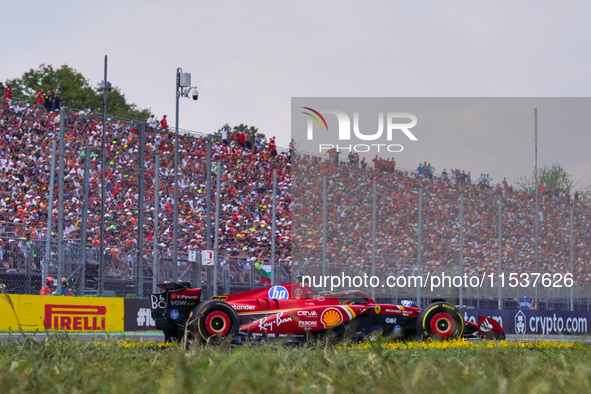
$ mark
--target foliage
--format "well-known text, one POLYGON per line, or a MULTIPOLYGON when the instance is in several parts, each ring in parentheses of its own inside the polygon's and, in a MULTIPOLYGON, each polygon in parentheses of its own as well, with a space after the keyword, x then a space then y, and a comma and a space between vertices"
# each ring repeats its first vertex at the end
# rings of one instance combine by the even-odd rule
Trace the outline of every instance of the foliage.
MULTIPOLYGON (((559 194, 562 193, 574 193, 574 188, 578 186, 572 178, 560 164, 554 164, 550 166, 544 166, 538 169, 538 184, 540 188, 549 189, 559 194)), ((532 176, 520 176, 515 182, 520 188, 528 192, 535 192, 535 171, 532 171, 532 176)))
POLYGON ((129 342, 114 340, 99 343, 62 336, 45 340, 25 339, 22 343, 14 342, 0 345, 0 384, 4 392, 106 392, 115 393, 198 392, 219 393, 282 392, 360 392, 389 393, 401 390, 411 392, 502 392, 521 393, 589 392, 591 385, 589 345, 582 342, 569 345, 555 342, 525 343, 489 341, 475 344, 468 342, 390 344, 381 342, 352 346, 317 345, 294 348, 267 345, 234 347, 199 347, 191 352, 174 345, 164 349, 157 346, 131 346, 129 342))
MULTIPOLYGON (((62 105, 70 108, 102 113, 103 107, 103 95, 99 85, 95 88, 91 87, 87 79, 80 73, 67 65, 63 65, 57 70, 51 65, 41 64, 38 69, 31 69, 18 78, 7 80, 4 85, 11 84, 14 97, 35 101, 35 94, 41 89, 53 92, 58 92, 62 101, 62 105)), ((107 94, 107 112, 109 116, 126 118, 143 121, 149 117, 151 110, 138 108, 136 104, 128 103, 118 87, 112 87, 107 94)))
POLYGON ((214 138, 219 139, 221 138, 221 131, 224 129, 228 130, 228 139, 233 131, 241 131, 245 133, 249 132, 253 135, 259 135, 261 139, 263 147, 266 147, 268 143, 265 133, 260 133, 255 126, 249 126, 241 123, 240 125, 231 127, 227 122, 221 127, 213 134, 214 138))

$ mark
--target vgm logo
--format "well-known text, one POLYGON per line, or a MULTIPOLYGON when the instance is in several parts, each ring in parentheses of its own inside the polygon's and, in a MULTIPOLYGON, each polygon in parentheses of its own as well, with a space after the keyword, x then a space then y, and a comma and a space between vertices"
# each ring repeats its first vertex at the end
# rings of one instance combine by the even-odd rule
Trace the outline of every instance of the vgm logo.
POLYGON ((360 131, 360 117, 358 112, 353 112, 353 121, 351 126, 351 119, 348 114, 343 111, 334 109, 326 109, 318 110, 308 107, 303 107, 306 111, 302 112, 309 117, 307 120, 307 140, 314 140, 314 128, 318 128, 322 132, 329 132, 328 124, 324 115, 334 115, 338 123, 338 129, 336 133, 339 141, 347 142, 353 139, 364 141, 385 141, 389 143, 376 143, 348 144, 344 143, 336 144, 327 144, 323 143, 319 144, 319 152, 325 151, 335 148, 340 151, 345 150, 363 153, 375 149, 379 152, 383 150, 394 153, 403 151, 403 146, 399 144, 390 144, 401 131, 410 141, 418 141, 415 135, 409 130, 417 125, 417 118, 414 114, 401 112, 380 112, 377 115, 377 131, 371 130, 360 131))
POLYGON ((79 331, 98 331, 105 330, 105 316, 108 309, 104 306, 68 305, 59 305, 45 304, 45 325, 47 329, 79 331))

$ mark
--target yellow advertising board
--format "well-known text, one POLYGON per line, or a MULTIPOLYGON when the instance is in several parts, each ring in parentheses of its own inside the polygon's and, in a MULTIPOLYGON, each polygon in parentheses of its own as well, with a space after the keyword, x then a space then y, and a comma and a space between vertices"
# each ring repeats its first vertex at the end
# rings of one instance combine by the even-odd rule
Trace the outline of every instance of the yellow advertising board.
POLYGON ((20 295, 0 294, 0 331, 45 331, 92 332, 121 332, 124 328, 124 303, 122 298, 50 296, 20 295))

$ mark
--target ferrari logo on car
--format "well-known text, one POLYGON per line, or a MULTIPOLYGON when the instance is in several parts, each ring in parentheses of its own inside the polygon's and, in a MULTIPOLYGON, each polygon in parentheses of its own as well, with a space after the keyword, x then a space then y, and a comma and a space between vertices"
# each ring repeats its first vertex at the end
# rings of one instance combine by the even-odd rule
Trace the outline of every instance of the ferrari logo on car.
POLYGON ((323 312, 321 316, 321 320, 324 324, 325 328, 334 327, 340 324, 343 320, 343 318, 341 312, 336 309, 332 308, 329 308, 323 312))

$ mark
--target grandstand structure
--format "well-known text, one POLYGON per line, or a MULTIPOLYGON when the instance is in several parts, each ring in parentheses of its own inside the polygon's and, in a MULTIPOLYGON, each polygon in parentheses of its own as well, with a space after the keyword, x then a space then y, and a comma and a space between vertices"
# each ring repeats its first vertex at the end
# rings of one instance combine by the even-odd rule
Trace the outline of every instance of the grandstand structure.
MULTIPOLYGON (((206 250, 206 193, 211 193, 213 203, 220 196, 218 272, 217 282, 222 293, 266 284, 260 267, 276 262, 276 282, 293 280, 304 274, 369 273, 385 276, 451 272, 473 275, 507 272, 532 272, 536 267, 534 233, 534 196, 509 186, 473 184, 456 175, 427 177, 416 172, 379 166, 363 168, 346 160, 340 163, 320 157, 280 150, 276 156, 266 149, 253 150, 214 138, 212 145, 212 172, 220 172, 220 190, 206 190, 206 134, 181 129, 180 145, 179 212, 179 277, 212 292, 213 270, 189 259, 189 252, 206 250), (371 215, 377 211, 378 230, 372 229, 371 215), (273 217, 273 196, 278 203, 273 217), (372 195, 374 183, 377 199, 372 195)), ((64 261, 60 271, 67 276, 76 294, 141 295, 150 293, 154 276, 158 281, 171 280, 174 159, 173 133, 157 129, 146 129, 142 245, 138 245, 140 122, 111 118, 103 126, 101 117, 79 111, 53 112, 14 100, 11 107, 5 101, 0 109, 0 279, 11 292, 37 294, 42 282, 43 264, 56 276, 58 261, 64 261), (60 249, 56 240, 58 207, 57 188, 50 208, 51 146, 59 137, 59 120, 65 118, 63 235, 60 249), (105 241, 103 257, 99 256, 102 131, 107 137, 105 241), (87 219, 83 224, 83 187, 86 174, 90 184, 87 219), (159 207, 155 208, 155 179, 158 183, 159 207), (46 228, 49 211, 53 212, 51 229, 46 228), (82 227, 87 227, 87 238, 81 241, 82 227), (88 159, 90 171, 84 171, 88 159), (158 155, 159 169, 154 167, 158 155)), ((556 308, 568 308, 568 298, 577 299, 577 308, 588 308, 591 248, 589 206, 562 195, 542 195, 538 271, 553 273, 573 272, 575 289, 549 289, 538 296, 556 308)), ((478 289, 465 289, 464 298, 480 303, 490 299, 493 305, 501 294, 495 286, 478 289)), ((532 295, 532 288, 516 288, 501 293, 504 301, 532 295)), ((405 289, 386 289, 377 296, 398 298, 415 295, 405 289)), ((446 289, 447 297, 458 298, 453 289, 446 289)))

